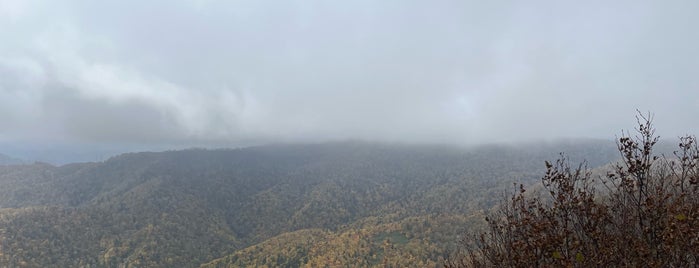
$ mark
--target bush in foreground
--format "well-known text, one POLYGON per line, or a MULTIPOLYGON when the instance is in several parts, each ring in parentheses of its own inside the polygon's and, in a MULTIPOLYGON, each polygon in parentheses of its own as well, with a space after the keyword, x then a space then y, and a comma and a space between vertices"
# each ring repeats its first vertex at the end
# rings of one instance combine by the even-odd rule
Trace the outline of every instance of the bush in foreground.
POLYGON ((572 168, 565 155, 553 163, 546 162, 547 171, 543 178, 544 196, 529 194, 521 184, 519 190, 503 203, 497 211, 486 218, 488 225, 487 231, 470 238, 461 257, 446 262, 445 267, 696 267, 699 263, 699 148, 695 136, 687 136, 679 138, 679 150, 674 152, 674 157, 658 156, 652 152, 659 138, 654 134, 651 116, 638 115, 637 136, 623 133, 616 143, 622 158, 606 176, 595 180, 590 171, 584 164, 572 168))

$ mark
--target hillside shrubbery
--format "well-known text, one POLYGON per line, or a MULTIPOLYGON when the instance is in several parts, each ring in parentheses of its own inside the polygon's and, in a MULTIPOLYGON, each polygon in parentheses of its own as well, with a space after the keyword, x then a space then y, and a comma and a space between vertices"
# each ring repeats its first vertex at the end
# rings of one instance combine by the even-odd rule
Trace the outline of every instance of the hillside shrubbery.
POLYGON ((584 164, 573 168, 564 155, 554 163, 546 163, 547 172, 542 179, 544 196, 540 196, 526 191, 523 186, 486 219, 488 224, 487 231, 468 239, 466 248, 459 258, 453 259, 444 266, 450 267, 696 267, 699 263, 699 148, 695 136, 687 136, 680 138, 678 151, 672 157, 658 156, 652 152, 659 138, 654 134, 651 116, 638 115, 637 135, 623 132, 617 143, 622 158, 605 177, 595 178, 584 164))

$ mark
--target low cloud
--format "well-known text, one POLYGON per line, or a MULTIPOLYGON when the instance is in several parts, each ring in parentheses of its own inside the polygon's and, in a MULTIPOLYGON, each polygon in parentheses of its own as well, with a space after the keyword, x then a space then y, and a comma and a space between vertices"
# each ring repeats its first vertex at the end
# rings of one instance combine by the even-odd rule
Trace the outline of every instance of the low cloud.
POLYGON ((53 2, 1 0, 0 4, 0 110, 0 138, 4 141, 70 142, 198 145, 358 139, 408 142, 475 143, 575 137, 611 137, 624 128, 631 128, 636 108, 655 112, 660 135, 673 136, 699 130, 688 122, 699 116, 699 83, 694 70, 699 70, 699 35, 694 28, 699 22, 693 12, 698 6, 694 1, 569 3, 545 1, 534 4, 449 1, 426 2, 412 1, 391 2, 357 1, 338 3, 319 1, 183 1, 53 2))

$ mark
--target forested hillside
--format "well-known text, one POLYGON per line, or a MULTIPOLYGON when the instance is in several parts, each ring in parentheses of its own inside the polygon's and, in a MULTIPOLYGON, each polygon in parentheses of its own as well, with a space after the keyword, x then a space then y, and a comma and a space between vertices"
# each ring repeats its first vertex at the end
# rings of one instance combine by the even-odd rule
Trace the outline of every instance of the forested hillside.
POLYGON ((531 183, 538 180, 545 171, 543 163, 563 151, 578 159, 588 159, 591 166, 602 165, 619 157, 613 143, 608 141, 582 141, 519 146, 485 146, 459 149, 441 146, 414 146, 352 142, 306 145, 275 145, 225 150, 189 150, 154 153, 133 153, 121 155, 102 162, 54 166, 47 164, 0 166, 0 267, 180 267, 295 266, 323 264, 342 264, 365 266, 389 264, 426 266, 437 265, 465 228, 476 228, 483 224, 481 210, 491 208, 514 182, 531 183))

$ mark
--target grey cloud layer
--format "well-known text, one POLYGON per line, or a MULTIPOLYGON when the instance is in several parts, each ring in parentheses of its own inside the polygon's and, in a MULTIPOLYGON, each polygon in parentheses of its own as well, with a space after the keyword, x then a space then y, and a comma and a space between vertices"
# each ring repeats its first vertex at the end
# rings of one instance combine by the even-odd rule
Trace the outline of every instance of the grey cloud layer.
POLYGON ((559 1, 530 2, 460 1, 66 1, 9 1, 0 2, 0 131, 0 140, 16 140, 160 143, 307 141, 351 138, 403 141, 472 143, 559 137, 608 137, 629 126, 636 108, 655 111, 662 134, 675 135, 699 129, 688 122, 699 116, 699 39, 696 1, 564 3, 559 1))

